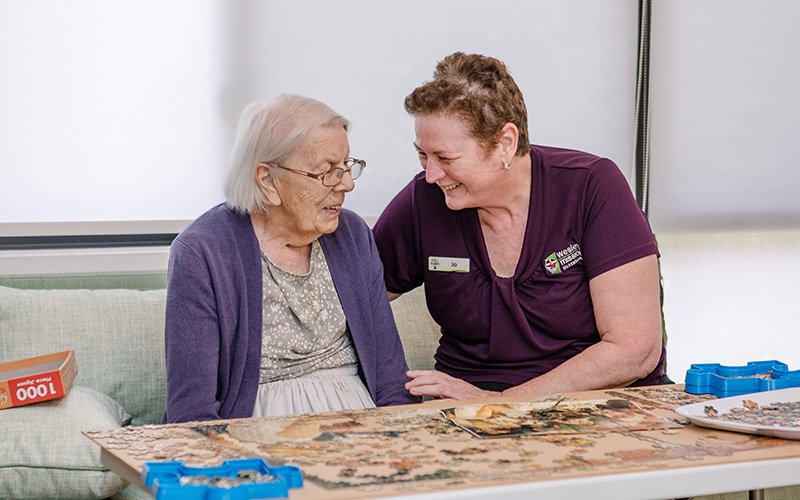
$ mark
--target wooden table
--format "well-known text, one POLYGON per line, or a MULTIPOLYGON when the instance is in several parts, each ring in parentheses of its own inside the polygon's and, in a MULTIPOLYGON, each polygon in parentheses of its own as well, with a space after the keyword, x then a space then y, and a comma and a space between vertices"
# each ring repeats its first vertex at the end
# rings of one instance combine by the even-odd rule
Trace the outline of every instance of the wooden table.
POLYGON ((290 500, 370 498, 388 497, 418 500, 543 498, 575 499, 608 498, 638 500, 672 498, 791 485, 800 482, 800 442, 708 429, 681 422, 672 408, 714 397, 686 394, 680 385, 563 394, 546 398, 510 398, 465 402, 439 401, 417 405, 308 415, 135 427, 85 433, 102 447, 101 462, 131 483, 143 487, 141 473, 144 462, 177 460, 189 466, 219 465, 223 460, 262 456, 273 466, 289 464, 303 469, 304 487, 290 491, 290 500), (527 400, 535 405, 599 403, 611 417, 606 421, 627 422, 628 429, 587 432, 591 427, 585 415, 573 411, 567 424, 559 420, 560 428, 523 436, 479 438, 445 418, 438 409, 457 406, 522 403, 527 400), (627 420, 625 405, 633 405, 645 416, 627 420), (629 430, 637 418, 646 429, 629 430))

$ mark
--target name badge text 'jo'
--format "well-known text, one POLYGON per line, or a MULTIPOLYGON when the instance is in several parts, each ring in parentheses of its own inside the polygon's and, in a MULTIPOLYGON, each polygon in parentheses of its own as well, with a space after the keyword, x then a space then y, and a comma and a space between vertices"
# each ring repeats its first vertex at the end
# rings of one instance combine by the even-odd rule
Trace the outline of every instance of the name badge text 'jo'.
POLYGON ((429 256, 428 261, 428 271, 447 272, 451 272, 468 273, 470 269, 470 262, 468 258, 443 257, 439 256, 429 256))

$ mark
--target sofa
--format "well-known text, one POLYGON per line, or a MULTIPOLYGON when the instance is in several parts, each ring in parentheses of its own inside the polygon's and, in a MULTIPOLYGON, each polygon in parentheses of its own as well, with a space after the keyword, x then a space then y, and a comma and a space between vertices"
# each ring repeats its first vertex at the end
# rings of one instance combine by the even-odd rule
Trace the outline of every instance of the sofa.
MULTIPOLYGON (((0 425, 7 440, 0 453, 0 498, 53 499, 112 498, 116 500, 152 499, 150 495, 128 484, 100 464, 100 448, 80 431, 112 429, 125 425, 160 424, 166 398, 163 334, 167 276, 162 272, 149 273, 91 274, 33 276, 0 276, 0 363, 73 349, 79 372, 66 398, 0 410, 0 425)), ((438 328, 427 313, 423 291, 419 290, 404 296, 392 303, 402 336, 409 366, 420 369, 432 369, 433 353, 438 342, 438 328)))
MULTIPOLYGON (((0 410, 0 425, 7 442, 0 453, 0 498, 53 499, 112 498, 116 500, 143 500, 151 498, 149 494, 127 483, 100 464, 100 447, 84 436, 80 431, 112 429, 122 425, 159 424, 166 400, 163 332, 166 291, 165 272, 133 273, 30 276, 0 276, 0 363, 72 349, 76 355, 78 374, 67 397, 36 404, 0 410)), ((424 290, 420 288, 391 302, 409 366, 416 369, 431 369, 439 332, 425 305, 424 290)), ((766 499, 773 500, 795 498, 800 488, 792 487, 766 491, 766 499)), ((748 498, 746 492, 702 498, 707 500, 748 498)))

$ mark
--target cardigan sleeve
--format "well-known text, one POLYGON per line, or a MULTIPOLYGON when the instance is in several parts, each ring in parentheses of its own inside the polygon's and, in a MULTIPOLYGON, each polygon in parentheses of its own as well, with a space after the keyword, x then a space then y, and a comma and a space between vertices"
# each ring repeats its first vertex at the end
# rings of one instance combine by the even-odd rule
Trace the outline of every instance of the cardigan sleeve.
POLYGON ((388 299, 384 278, 383 266, 371 232, 367 230, 369 242, 371 267, 370 295, 371 307, 374 312, 373 318, 377 349, 376 406, 419 403, 420 399, 406 391, 405 384, 409 379, 406 374, 408 370, 403 348, 388 299))
POLYGON ((320 239, 353 339, 359 359, 360 370, 367 387, 377 406, 416 403, 420 400, 405 389, 407 366, 402 346, 389 303, 384 282, 382 264, 370 229, 358 215, 346 210, 342 210, 339 227, 333 234, 323 235, 320 239))
POLYGON ((193 221, 174 241, 170 253, 165 334, 167 373, 167 407, 163 421, 168 422, 252 417, 258 387, 262 332, 262 290, 260 256, 257 240, 248 216, 237 213, 224 204, 220 204, 193 221))
POLYGON ((220 404, 216 397, 220 346, 219 322, 212 283, 207 263, 182 241, 177 238, 170 249, 165 325, 165 346, 167 377, 167 404, 163 419, 164 423, 198 420, 214 420, 222 418, 219 414, 220 404))

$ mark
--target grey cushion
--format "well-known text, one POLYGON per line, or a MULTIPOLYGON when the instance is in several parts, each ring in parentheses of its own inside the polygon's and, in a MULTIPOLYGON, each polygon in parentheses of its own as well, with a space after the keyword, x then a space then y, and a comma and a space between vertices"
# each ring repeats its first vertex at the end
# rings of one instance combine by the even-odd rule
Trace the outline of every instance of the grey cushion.
POLYGON ((125 489, 121 492, 113 496, 111 500, 153 500, 153 496, 138 487, 134 485, 130 485, 125 489))
POLYGON ((394 317, 403 346, 407 363, 410 369, 427 370, 432 370, 434 366, 434 354, 438 346, 440 335, 440 329, 428 312, 424 291, 424 287, 418 287, 391 302, 394 317))
POLYGON ((78 373, 75 384, 92 388, 109 396, 123 406, 132 416, 134 425, 160 422, 166 399, 166 382, 163 339, 166 290, 28 290, 0 287, 0 363, 71 349, 75 351, 78 373))
POLYGON ((115 429, 126 423, 130 417, 121 406, 107 396, 88 388, 74 386, 65 398, 0 410, 0 426, 3 430, 4 441, 0 455, 0 498, 13 499, 57 498, 62 499, 90 499, 105 498, 123 490, 129 484, 100 464, 100 447, 84 435, 81 431, 115 429))

